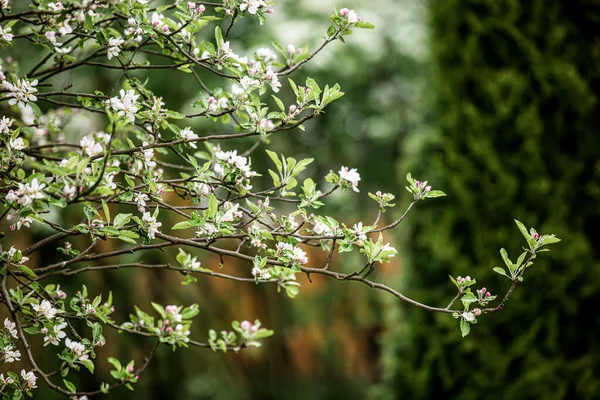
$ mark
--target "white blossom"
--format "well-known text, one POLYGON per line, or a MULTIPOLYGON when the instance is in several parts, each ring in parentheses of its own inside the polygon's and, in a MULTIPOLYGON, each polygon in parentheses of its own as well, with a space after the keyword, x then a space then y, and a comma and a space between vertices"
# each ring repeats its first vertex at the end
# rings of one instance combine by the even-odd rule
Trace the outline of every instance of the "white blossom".
POLYGON ((275 71, 273 71, 271 66, 266 67, 265 75, 267 79, 268 79, 272 89, 275 93, 279 92, 279 88, 282 86, 275 71))
POLYGON ((348 21, 350 23, 356 23, 361 20, 360 19, 354 10, 350 10, 347 15, 348 21))
POLYGON ((268 64, 277 59, 277 55, 274 51, 269 48, 259 48, 256 52, 256 56, 261 59, 267 64, 268 64))
POLYGON ((139 211, 143 212, 145 211, 146 201, 150 199, 149 198, 145 193, 134 193, 133 200, 137 203, 139 211))
POLYGON ((353 228, 351 231, 357 238, 359 244, 360 244, 367 239, 366 232, 362 222, 358 222, 357 224, 354 224, 353 228))
MULTIPOLYGON (((5 378, 3 373, 1 374, 0 375, 0 382, 4 385, 8 385, 14 383, 14 379, 7 375, 7 377, 5 378)), ((0 5, 2 4, 0 0, 0 5)))
POLYGON ((3 116, 1 120, 0 121, 0 133, 4 134, 8 134, 9 133, 9 129, 14 121, 15 120, 3 116))
POLYGON ((129 90, 126 92, 122 88, 120 91, 120 97, 114 97, 110 99, 109 103, 113 110, 118 112, 117 114, 120 116, 127 116, 131 123, 135 121, 135 115, 139 109, 136 104, 136 102, 139 97, 134 90, 129 90))
POLYGON ((65 20, 58 24, 58 31, 62 37, 69 34, 73 32, 73 30, 69 23, 71 21, 69 20, 65 20))
POLYGON ((85 350, 85 346, 81 343, 76 341, 71 341, 69 337, 65 341, 65 343, 66 347, 80 360, 86 360, 89 358, 88 354, 84 354, 85 350))
MULTIPOLYGON (((154 153, 154 149, 152 148, 147 148, 149 149, 144 149, 142 152, 144 159, 145 165, 149 167, 153 167, 156 166, 156 162, 153 161, 154 153)), ((143 146, 148 146, 148 142, 143 142, 143 146)))
POLYGON ((271 275, 267 268, 262 269, 255 266, 252 270, 252 274, 254 277, 258 277, 258 278, 267 280, 271 278, 271 275))
POLYGON ((53 11, 60 11, 64 9, 63 5, 61 1, 57 1, 57 2, 48 3, 49 8, 53 11))
POLYGON ((55 317, 57 313, 57 310, 53 307, 49 301, 45 300, 43 300, 41 304, 32 304, 31 306, 34 311, 39 314, 49 319, 51 319, 55 317))
POLYGON ((174 305, 168 305, 164 308, 166 312, 171 315, 171 316, 175 322, 181 322, 183 318, 181 312, 180 314, 181 309, 182 308, 174 305))
POLYGON ((84 153, 88 155, 88 156, 92 156, 103 152, 103 148, 101 144, 96 142, 93 135, 91 134, 84 137, 80 140, 80 145, 84 153))
POLYGON ((359 192, 358 187, 358 183, 361 179, 359 174, 355 168, 350 169, 346 167, 342 166, 339 172, 340 178, 345 181, 351 184, 353 191, 358 192, 359 192))
POLYGON ((11 138, 9 141, 9 147, 10 147, 16 150, 21 150, 25 148, 26 147, 24 142, 22 138, 18 138, 14 139, 11 138))
POLYGON ((11 363, 16 361, 20 361, 21 354, 19 350, 13 350, 13 347, 14 348, 12 344, 8 344, 7 346, 2 349, 3 361, 7 363, 11 363))
POLYGON ((114 37, 109 39, 108 45, 107 56, 110 61, 113 57, 117 57, 120 54, 121 50, 120 46, 124 43, 123 39, 119 37, 114 37))
POLYGON ((3 28, 0 25, 0 37, 4 40, 8 42, 12 41, 14 35, 10 33, 12 29, 11 27, 7 27, 3 28))
POLYGON ((4 325, 7 330, 9 331, 10 335, 14 338, 18 338, 18 333, 16 329, 16 324, 9 319, 7 317, 4 321, 4 325))
POLYGON ((146 227, 148 232, 148 236, 152 239, 154 239, 156 233, 159 233, 159 229, 158 229, 162 224, 163 223, 157 222, 156 217, 152 216, 149 212, 144 212, 142 219, 146 224, 146 227))
POLYGON ((7 97, 11 97, 8 104, 13 105, 17 104, 20 109, 25 109, 29 101, 36 102, 38 98, 34 95, 39 91, 34 87, 38 84, 38 80, 36 79, 31 82, 25 78, 21 79, 18 79, 17 83, 15 84, 6 81, 2 83, 4 87, 11 92, 7 94, 7 97))
POLYGON ((61 339, 66 338, 66 333, 62 330, 67 326, 67 322, 62 322, 54 326, 51 333, 47 328, 42 328, 42 333, 45 335, 44 340, 44 346, 51 344, 56 346, 60 344, 61 339))
MULTIPOLYGON (((190 127, 188 127, 181 130, 180 133, 181 138, 187 141, 195 139, 197 139, 199 136, 192 131, 190 127)), ((192 142, 190 145, 193 148, 197 148, 196 144, 192 142)))
POLYGON ((251 14, 256 14, 260 8, 261 7, 265 6, 266 8, 266 3, 262 0, 244 0, 242 4, 239 7, 241 11, 245 11, 246 10, 251 14))
POLYGON ((471 312, 463 312, 461 315, 461 316, 465 321, 470 322, 474 321, 475 319, 475 315, 471 312))

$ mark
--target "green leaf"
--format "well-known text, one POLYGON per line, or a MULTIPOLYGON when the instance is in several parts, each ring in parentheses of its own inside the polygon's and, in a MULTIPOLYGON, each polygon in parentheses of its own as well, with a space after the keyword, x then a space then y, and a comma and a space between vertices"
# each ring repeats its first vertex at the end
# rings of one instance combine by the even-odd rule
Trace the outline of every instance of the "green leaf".
POLYGON ((273 161, 277 168, 278 172, 282 173, 281 172, 283 168, 283 164, 282 163, 279 159, 276 153, 267 149, 266 152, 271 159, 273 161))
POLYGON ((31 269, 24 265, 17 265, 17 269, 18 268, 30 277, 37 278, 37 276, 31 269))
POLYGON ((113 225, 115 228, 119 228, 130 222, 132 215, 131 213, 124 214, 126 213, 120 213, 115 216, 113 221, 113 225))
POLYGON ((547 235, 542 238, 542 245, 545 245, 557 243, 561 241, 561 240, 554 235, 547 235))
POLYGON ((515 219, 516 220, 514 220, 519 229, 529 245, 531 246, 535 246, 536 245, 536 241, 529 233, 524 225, 519 221, 515 219))
POLYGON ((93 374, 94 372, 94 365, 92 361, 88 359, 86 360, 80 360, 79 362, 87 369, 93 374))
POLYGON ((299 291, 299 290, 298 286, 294 285, 288 285, 285 287, 286 295, 290 298, 294 298, 298 295, 299 291))
POLYGON ((102 206, 103 210, 106 220, 107 223, 110 223, 111 218, 110 213, 110 211, 107 204, 103 199, 102 202, 102 206))
POLYGON ((509 259, 506 251, 503 247, 500 251, 500 253, 503 259, 506 266, 512 271, 514 268, 514 266, 510 259, 509 259))
POLYGON ((272 96, 280 110, 283 112, 285 111, 285 107, 283 103, 279 98, 274 95, 272 95, 272 96))
POLYGON ((504 269, 500 267, 495 267, 494 266, 493 271, 501 275, 503 275, 509 278, 509 279, 513 279, 508 275, 507 275, 504 269))
POLYGON ((215 37, 216 39, 217 47, 219 50, 220 51, 224 42, 222 32, 219 26, 216 26, 215 29, 215 37))
POLYGON ((116 370, 120 371, 122 368, 122 366, 119 360, 115 358, 111 357, 108 357, 107 360, 109 363, 113 365, 116 370))
POLYGON ((462 335, 462 337, 466 337, 470 332, 470 325, 468 322, 461 318, 460 323, 460 328, 462 335))
POLYGON ((443 191, 437 190, 433 190, 429 192, 426 197, 429 198, 433 198, 446 196, 446 195, 443 191))
POLYGON ((125 236, 121 235, 116 238, 127 243, 133 244, 137 244, 136 240, 132 238, 125 236))
POLYGON ((361 21, 363 20, 359 21, 354 25, 358 28, 365 29, 374 29, 375 27, 374 25, 366 21, 361 21))
POLYGON ((196 226, 190 221, 181 221, 173 226, 171 229, 176 230, 187 229, 191 227, 196 226))
POLYGON ((76 388, 74 384, 72 382, 68 381, 65 379, 63 379, 63 381, 68 391, 72 392, 76 392, 76 388))
POLYGON ((218 210, 218 203, 217 199, 213 193, 209 198, 208 208, 204 213, 205 218, 209 219, 213 219, 216 215, 218 210))
POLYGON ((462 302, 465 308, 468 308, 469 304, 473 303, 478 301, 477 297, 471 292, 467 292, 461 299, 461 303, 462 302))

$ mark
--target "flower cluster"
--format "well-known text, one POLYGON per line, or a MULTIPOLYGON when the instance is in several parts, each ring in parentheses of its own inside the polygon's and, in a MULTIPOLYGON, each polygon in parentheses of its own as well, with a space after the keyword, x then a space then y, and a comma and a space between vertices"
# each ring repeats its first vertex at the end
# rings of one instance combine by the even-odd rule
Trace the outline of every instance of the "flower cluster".
POLYGON ((39 93, 36 87, 38 83, 37 79, 30 81, 25 78, 21 79, 18 79, 16 83, 11 83, 7 81, 2 82, 2 87, 10 92, 6 96, 10 97, 9 104, 13 105, 17 104, 19 108, 23 110, 27 108, 29 102, 36 102, 37 100, 35 93, 39 93))
POLYGON ((253 188, 249 181, 258 174, 252 170, 250 163, 248 158, 238 155, 236 150, 231 151, 219 151, 215 152, 216 162, 213 169, 218 178, 227 183, 233 183, 242 190, 250 190, 253 188))
POLYGON ((129 90, 126 92, 122 88, 120 91, 120 97, 114 97, 109 100, 108 103, 113 110, 116 111, 118 116, 125 116, 130 122, 134 122, 136 117, 136 113, 140 110, 136 102, 139 96, 134 90, 129 90))
POLYGON ((342 166, 339 172, 342 186, 351 187, 354 192, 359 192, 358 183, 361 179, 360 175, 355 168, 350 169, 347 167, 342 166))
POLYGON ((308 263, 308 258, 305 251, 300 248, 289 243, 282 242, 278 242, 276 246, 275 257, 276 255, 277 259, 285 264, 293 267, 297 267, 308 263))
POLYGON ((19 183, 17 191, 9 190, 6 196, 6 200, 11 203, 17 204, 21 206, 26 207, 30 206, 35 200, 40 200, 45 198, 44 188, 46 187, 46 184, 39 182, 37 178, 33 178, 30 183, 19 183))

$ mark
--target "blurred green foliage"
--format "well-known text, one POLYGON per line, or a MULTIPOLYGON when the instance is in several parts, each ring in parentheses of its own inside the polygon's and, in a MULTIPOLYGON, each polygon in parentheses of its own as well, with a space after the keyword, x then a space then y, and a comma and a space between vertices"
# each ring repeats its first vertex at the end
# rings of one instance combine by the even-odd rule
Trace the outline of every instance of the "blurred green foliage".
POLYGON ((470 275, 494 294, 504 294, 510 283, 491 269, 502 264, 497 250, 504 246, 514 257, 525 243, 511 219, 516 218, 544 233, 555 233, 565 240, 535 264, 500 314, 481 317, 468 338, 461 339, 456 321, 399 304, 389 313, 383 360, 384 382, 372 392, 376 399, 591 399, 600 397, 600 322, 594 311, 600 300, 600 273, 597 226, 600 221, 599 103, 600 83, 600 43, 597 32, 600 10, 599 1, 582 0, 565 2, 452 0, 432 3, 431 14, 435 132, 404 143, 422 142, 420 151, 399 164, 399 170, 412 170, 414 176, 424 176, 448 194, 447 198, 422 208, 411 222, 409 271, 402 281, 405 293, 429 304, 445 305, 454 294, 447 275, 470 275))

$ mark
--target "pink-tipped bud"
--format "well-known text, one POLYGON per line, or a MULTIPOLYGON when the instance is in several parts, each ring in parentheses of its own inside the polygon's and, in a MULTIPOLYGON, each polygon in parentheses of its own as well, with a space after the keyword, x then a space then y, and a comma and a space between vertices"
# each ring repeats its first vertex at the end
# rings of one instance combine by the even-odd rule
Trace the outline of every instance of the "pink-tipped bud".
POLYGON ((537 240, 541 237, 540 236, 536 231, 533 236, 535 240, 537 240))
POLYGON ((167 25, 166 25, 162 27, 164 33, 169 32, 169 29, 167 25))
POLYGON ((468 283, 469 282, 471 281, 471 277, 470 276, 466 276, 465 279, 468 283))
POLYGON ((252 324, 248 321, 246 320, 241 322, 240 327, 244 330, 249 330, 252 326, 252 324))
POLYGON ((340 11, 340 15, 344 17, 347 16, 350 10, 347 8, 342 8, 340 11))
POLYGON ((228 9, 225 11, 226 15, 231 15, 232 13, 230 9, 228 9))
POLYGON ((292 105, 289 107, 289 111, 292 113, 296 112, 297 111, 297 107, 296 105, 292 105))
POLYGON ((266 11, 270 14, 272 14, 276 11, 272 8, 270 8, 266 11))
POLYGON ((174 330, 173 329, 171 326, 168 326, 166 329, 167 332, 170 333, 174 330))
POLYGON ((195 3, 191 2, 187 2, 186 4, 188 9, 190 9, 190 10, 195 8, 195 3))
POLYGON ((132 373, 134 372, 134 368, 133 365, 128 365, 127 368, 127 372, 132 373))
POLYGON ((252 325, 250 328, 250 332, 255 333, 257 332, 258 328, 256 325, 252 325))
POLYGON ((489 293, 488 291, 485 295, 485 297, 490 297, 491 295, 490 291, 489 293))
POLYGON ((473 308, 473 312, 475 316, 477 316, 481 315, 481 310, 479 308, 475 308, 474 310, 473 308))
POLYGON ((198 6, 197 10, 200 14, 201 13, 205 12, 206 9, 204 5, 202 4, 198 6))

